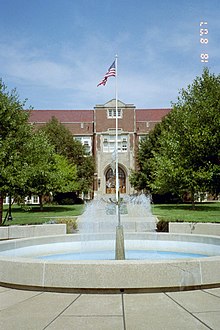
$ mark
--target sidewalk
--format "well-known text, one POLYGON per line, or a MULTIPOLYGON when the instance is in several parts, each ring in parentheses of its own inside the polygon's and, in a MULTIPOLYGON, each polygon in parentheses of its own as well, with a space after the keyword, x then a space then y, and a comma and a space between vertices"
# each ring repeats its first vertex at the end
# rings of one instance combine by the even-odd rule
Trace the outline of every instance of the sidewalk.
POLYGON ((0 329, 3 330, 42 330, 44 329, 51 330, 115 330, 187 330, 207 329, 220 330, 220 288, 203 290, 161 293, 125 294, 90 294, 56 293, 18 290, 0 287, 0 329))

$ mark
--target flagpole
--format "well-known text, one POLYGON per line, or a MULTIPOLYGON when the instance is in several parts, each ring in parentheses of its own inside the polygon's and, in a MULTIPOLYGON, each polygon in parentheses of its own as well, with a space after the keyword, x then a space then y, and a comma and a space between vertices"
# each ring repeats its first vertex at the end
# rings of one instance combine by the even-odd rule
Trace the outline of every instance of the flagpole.
MULTIPOLYGON (((115 99, 116 117, 116 132, 115 136, 116 140, 116 161, 115 159, 116 165, 116 200, 116 204, 118 204, 119 183, 118 166, 118 85, 117 87, 118 83, 117 75, 118 77, 117 59, 117 54, 115 57, 115 68, 116 72, 115 81, 115 99)), ((118 206, 117 208, 117 213, 118 211, 118 206)))

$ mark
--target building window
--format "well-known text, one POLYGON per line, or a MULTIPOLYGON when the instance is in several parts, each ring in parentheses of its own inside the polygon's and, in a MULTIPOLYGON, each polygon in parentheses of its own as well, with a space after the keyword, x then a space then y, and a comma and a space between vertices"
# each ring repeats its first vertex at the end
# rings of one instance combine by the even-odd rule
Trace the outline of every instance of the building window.
POLYGON ((127 151, 127 143, 123 142, 125 143, 122 143, 122 152, 125 151, 127 151))
POLYGON ((33 204, 38 204, 39 202, 39 197, 35 195, 33 197, 33 204))
POLYGON ((83 144, 87 153, 91 153, 91 146, 88 140, 85 140, 83 144))
MULTIPOLYGON (((116 118, 116 109, 108 109, 107 115, 108 113, 108 118, 116 118)), ((122 118, 122 110, 120 109, 118 109, 118 118, 122 118)))
POLYGON ((139 138, 139 143, 145 140, 147 136, 148 135, 140 135, 139 138))
MULTIPOLYGON (((103 138, 103 152, 107 153, 111 153, 115 151, 116 141, 116 136, 114 135, 104 135, 103 138)), ((128 148, 127 142, 128 140, 127 135, 118 135, 118 152, 126 152, 128 148)))
POLYGON ((30 198, 29 196, 25 198, 25 204, 31 204, 32 203, 31 196, 30 198))
POLYGON ((90 154, 92 153, 92 142, 91 137, 85 136, 77 136, 79 137, 75 137, 75 140, 79 141, 84 147, 87 153, 90 154))

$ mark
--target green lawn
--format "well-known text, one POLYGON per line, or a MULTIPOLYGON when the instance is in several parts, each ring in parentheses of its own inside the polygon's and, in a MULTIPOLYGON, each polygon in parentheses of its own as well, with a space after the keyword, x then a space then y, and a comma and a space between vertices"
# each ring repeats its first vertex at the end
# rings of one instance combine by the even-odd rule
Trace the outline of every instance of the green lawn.
MULTIPOLYGON (((84 205, 47 205, 44 206, 43 211, 40 211, 39 206, 26 206, 22 209, 21 206, 13 205, 12 208, 12 215, 13 221, 7 221, 4 225, 31 224, 38 224, 45 223, 49 221, 58 219, 61 220, 66 217, 75 217, 79 215, 83 212, 84 205)), ((6 205, 4 208, 4 216, 8 207, 6 205)))
POLYGON ((220 202, 210 202, 208 203, 204 203, 196 204, 195 208, 194 210, 190 204, 160 204, 152 205, 152 210, 153 214, 157 216, 159 220, 171 221, 202 222, 220 222, 220 202))

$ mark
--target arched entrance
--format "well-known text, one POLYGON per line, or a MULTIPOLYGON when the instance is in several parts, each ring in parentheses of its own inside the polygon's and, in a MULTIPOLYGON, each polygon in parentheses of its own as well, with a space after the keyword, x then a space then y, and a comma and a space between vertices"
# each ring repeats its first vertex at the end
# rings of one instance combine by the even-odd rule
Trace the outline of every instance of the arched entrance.
MULTIPOLYGON (((106 181, 106 193, 109 194, 115 194, 116 192, 116 177, 114 171, 113 172, 112 168, 109 168, 106 173, 105 177, 106 181)), ((122 193, 126 193, 126 175, 124 170, 119 166, 118 168, 119 186, 119 192, 122 193)))

